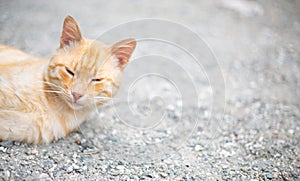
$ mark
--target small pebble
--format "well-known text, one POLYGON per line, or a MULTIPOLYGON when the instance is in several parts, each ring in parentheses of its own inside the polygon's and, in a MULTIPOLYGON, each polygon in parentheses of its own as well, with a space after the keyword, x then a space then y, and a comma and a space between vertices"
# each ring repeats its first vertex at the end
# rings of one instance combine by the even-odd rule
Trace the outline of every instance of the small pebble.
POLYGON ((77 145, 81 145, 81 140, 77 138, 75 141, 75 142, 77 145))
POLYGON ((271 173, 266 173, 265 175, 267 179, 272 179, 273 178, 271 173))
POLYGON ((6 152, 7 148, 0 146, 0 152, 1 150, 4 154, 6 152))
POLYGON ((298 179, 299 178, 299 174, 292 172, 291 174, 293 178, 298 179))
POLYGON ((72 165, 74 170, 79 170, 80 168, 78 165, 74 164, 72 165))
POLYGON ((31 152, 31 154, 36 155, 38 154, 38 151, 35 149, 34 148, 31 152))
POLYGON ((122 165, 118 165, 117 164, 116 169, 120 170, 124 170, 126 168, 122 165))
POLYGON ((39 177, 41 178, 39 179, 44 179, 49 177, 49 175, 45 173, 41 173, 39 177))
POLYGON ((71 166, 69 166, 66 171, 68 172, 72 172, 73 171, 73 167, 71 166))
POLYGON ((165 178, 169 175, 167 173, 161 172, 160 175, 161 177, 165 178))
POLYGON ((10 178, 10 171, 6 170, 5 172, 5 176, 6 178, 10 178))
POLYGON ((198 151, 196 152, 203 150, 203 147, 200 145, 196 145, 194 149, 196 150, 194 151, 198 151))

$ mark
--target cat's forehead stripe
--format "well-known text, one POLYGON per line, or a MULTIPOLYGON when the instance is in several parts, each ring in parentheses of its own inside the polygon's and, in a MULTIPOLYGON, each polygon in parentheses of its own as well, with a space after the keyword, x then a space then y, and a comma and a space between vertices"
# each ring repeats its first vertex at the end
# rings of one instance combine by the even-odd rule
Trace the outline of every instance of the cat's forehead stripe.
POLYGON ((78 70, 78 65, 80 64, 76 61, 74 61, 75 66, 74 64, 74 70, 78 70))
POLYGON ((100 49, 94 47, 90 47, 90 49, 88 51, 87 58, 88 62, 86 62, 89 69, 96 68, 96 66, 99 60, 100 54, 100 49))

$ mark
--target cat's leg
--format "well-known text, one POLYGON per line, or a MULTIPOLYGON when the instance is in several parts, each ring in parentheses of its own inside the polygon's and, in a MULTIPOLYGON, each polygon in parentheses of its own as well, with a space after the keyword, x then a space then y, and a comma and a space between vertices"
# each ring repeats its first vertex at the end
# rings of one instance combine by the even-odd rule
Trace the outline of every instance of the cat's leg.
POLYGON ((36 144, 41 142, 42 140, 41 132, 40 127, 37 121, 32 119, 35 116, 28 113, 22 113, 14 111, 0 110, 0 140, 8 140, 21 141, 29 143, 33 143, 36 144))

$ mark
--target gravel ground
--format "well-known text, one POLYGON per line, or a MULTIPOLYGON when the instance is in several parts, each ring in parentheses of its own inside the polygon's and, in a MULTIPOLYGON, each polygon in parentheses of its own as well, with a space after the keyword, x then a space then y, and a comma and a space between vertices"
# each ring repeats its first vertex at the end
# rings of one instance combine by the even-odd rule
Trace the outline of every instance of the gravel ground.
MULTIPOLYGON (((87 37, 96 38, 112 27, 121 23, 144 18, 156 18, 168 20, 182 24, 197 34, 208 43, 218 60, 217 64, 197 73, 190 71, 198 90, 196 94, 202 105, 198 106, 192 103, 196 96, 190 92, 191 87, 183 74, 177 72, 176 66, 166 66, 162 59, 152 60, 147 66, 130 64, 124 75, 125 82, 148 70, 164 70, 174 75, 166 78, 176 79, 175 84, 181 88, 179 92, 187 97, 183 106, 176 91, 167 80, 147 76, 144 82, 136 82, 132 88, 130 109, 127 104, 121 101, 102 107, 82 125, 79 131, 48 145, 31 145, 8 141, 0 143, 0 179, 7 180, 164 180, 300 180, 300 174, 300 94, 300 40, 300 3, 296 0, 282 1, 269 0, 261 2, 255 0, 199 1, 121 1, 91 1, 87 4, 80 1, 65 2, 57 1, 16 1, 0 1, 0 43, 11 45, 37 56, 50 57, 57 47, 63 19, 68 14, 74 16, 80 24, 83 34, 87 37), (212 72, 219 67, 222 72, 225 87, 211 88, 210 83, 203 72, 212 72), (164 110, 164 118, 150 116, 152 119, 144 119, 152 112, 164 110), (214 102, 214 94, 227 96, 225 100, 220 97, 214 102), (140 116, 127 117, 131 109, 140 116), (149 103, 149 95, 161 97, 149 103), (211 112, 213 106, 217 107, 216 112, 211 112)), ((141 44, 136 51, 136 57, 148 52, 161 50, 178 58, 182 62, 187 62, 183 55, 164 45, 150 46, 141 44)), ((130 91, 123 87, 116 101, 130 91)), ((186 38, 184 42, 192 46, 196 39, 186 38)), ((149 31, 146 27, 141 26, 137 30, 143 33, 149 31)), ((163 29, 149 29, 163 33, 163 29)))

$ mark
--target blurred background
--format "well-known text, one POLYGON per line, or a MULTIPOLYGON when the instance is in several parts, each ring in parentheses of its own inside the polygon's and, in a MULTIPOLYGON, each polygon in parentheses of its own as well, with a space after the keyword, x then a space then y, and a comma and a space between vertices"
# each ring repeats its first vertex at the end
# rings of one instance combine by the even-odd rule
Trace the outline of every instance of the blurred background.
POLYGON ((267 1, 241 0, 190 1, 186 2, 176 1, 155 1, 151 2, 143 1, 94 1, 85 2, 77 1, 55 1, 47 2, 25 1, 0 1, 1 14, 0 43, 14 46, 37 56, 50 57, 58 46, 64 16, 71 15, 79 22, 81 30, 85 37, 96 38, 109 29, 121 23, 146 18, 156 18, 170 20, 184 25, 195 32, 209 44, 218 58, 220 65, 223 69, 229 94, 243 93, 247 96, 247 88, 251 89, 264 98, 277 99, 283 99, 291 101, 299 101, 294 97, 299 97, 299 82, 297 76, 299 72, 299 33, 300 29, 299 20, 299 0, 280 1, 268 0, 267 1), (236 88, 236 82, 243 82, 243 87, 236 88), (232 73, 232 69, 237 70, 232 73))
MULTIPOLYGON (((8 1, 0 0, 0 43, 16 47, 32 55, 50 58, 58 46, 64 18, 69 14, 76 19, 84 36, 95 40, 108 30, 122 23, 148 18, 162 19, 178 23, 188 28, 204 40, 213 52, 218 63, 215 68, 221 69, 225 87, 218 91, 225 94, 225 110, 213 115, 216 137, 211 138, 205 124, 196 125, 194 134, 189 137, 181 148, 177 147, 172 157, 164 152, 168 159, 158 161, 154 164, 133 165, 121 155, 129 152, 137 159, 148 147, 138 147, 138 144, 145 145, 154 143, 156 139, 163 140, 161 135, 170 138, 170 142, 174 141, 172 131, 166 129, 134 132, 114 119, 114 115, 105 109, 100 113, 102 121, 83 124, 82 133, 77 133, 48 147, 19 146, 12 143, 1 144, 3 148, 18 150, 18 160, 26 160, 27 151, 34 148, 43 153, 44 149, 50 150, 47 154, 55 160, 55 155, 66 154, 49 165, 44 165, 48 158, 38 157, 32 158, 48 169, 56 165, 51 172, 34 166, 26 165, 30 173, 23 172, 14 168, 18 161, 11 161, 11 153, 1 153, 0 172, 4 178, 39 177, 40 173, 46 173, 43 177, 52 179, 69 177, 78 178, 96 178, 103 176, 109 179, 163 179, 171 178, 205 180, 247 180, 254 179, 295 180, 299 179, 300 160, 299 156, 300 108, 300 0, 267 0, 263 1, 253 0, 229 0, 199 1, 195 0, 185 1, 176 0, 172 1, 157 0, 149 1, 144 0, 104 1, 99 0, 81 1, 62 1, 58 0, 48 1, 8 1), (103 149, 100 156, 94 155, 79 163, 81 171, 76 172, 72 158, 86 149, 98 147, 94 145, 102 145, 103 149), (76 145, 73 139, 83 139, 86 147, 76 145), (69 149, 56 153, 52 150, 57 150, 69 144, 69 149), (82 169, 87 165, 92 171, 82 169), (72 160, 64 163, 60 159, 72 160), (5 166, 6 163, 13 167, 5 166), (95 159, 101 166, 97 165, 95 159)), ((200 97, 205 101, 211 94, 206 84, 199 81, 199 88, 204 93, 200 97)), ((176 123, 176 110, 169 106, 169 119, 174 121, 165 122, 167 126, 176 123)), ((200 113, 202 120, 206 118, 209 105, 204 105, 200 113)), ((199 111, 191 107, 190 114, 183 120, 193 120, 194 113, 199 111)), ((171 144, 158 141, 154 150, 147 150, 154 153, 161 148, 158 143, 171 144)), ((171 67, 164 68, 172 73, 171 67)), ((136 54, 140 54, 141 49, 137 49, 136 54)), ((188 39, 192 45, 194 39, 188 39)), ((139 31, 145 31, 144 26, 139 31)), ((157 84, 151 81, 147 84, 157 84)), ((161 67, 165 65, 155 64, 161 67)))

